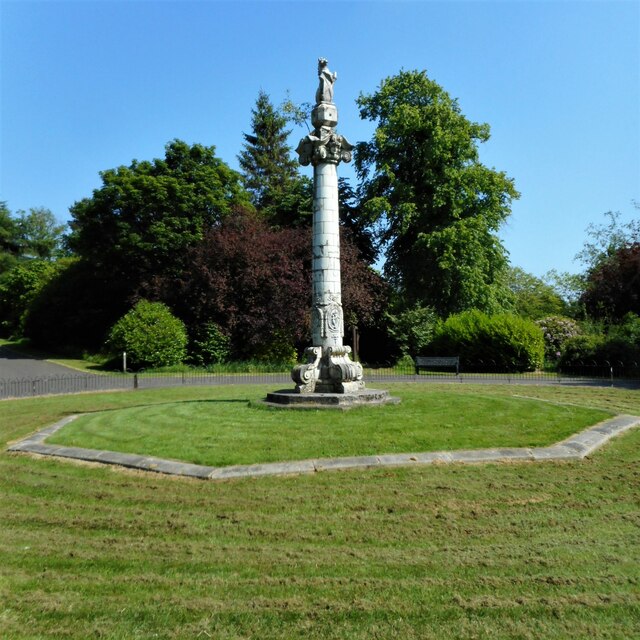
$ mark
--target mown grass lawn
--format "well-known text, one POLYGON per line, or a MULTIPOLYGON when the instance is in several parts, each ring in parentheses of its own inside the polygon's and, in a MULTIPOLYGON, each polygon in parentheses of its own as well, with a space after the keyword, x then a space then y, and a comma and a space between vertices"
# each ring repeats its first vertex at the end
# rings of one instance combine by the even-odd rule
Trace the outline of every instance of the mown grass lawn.
POLYGON ((469 386, 459 389, 410 384, 395 384, 392 390, 403 399, 401 404, 378 407, 361 407, 346 411, 296 411, 249 406, 248 401, 263 398, 268 387, 213 387, 204 400, 171 400, 172 391, 161 392, 165 402, 146 404, 82 416, 49 439, 49 443, 151 455, 210 465, 248 464, 314 458, 501 446, 542 446, 551 444, 612 415, 602 410, 547 402, 521 397, 497 396, 469 386))
MULTIPOLYGON (((640 578, 637 561, 640 538, 640 429, 615 439, 585 461, 451 466, 324 473, 308 476, 239 480, 222 483, 204 482, 0 452, 0 638, 9 640, 45 638, 174 639, 190 638, 345 639, 633 638, 640 636, 640 578)), ((168 391, 144 391, 0 402, 0 442, 16 439, 69 413, 165 402, 168 391)), ((424 390, 458 393, 461 401, 471 392, 506 400, 515 394, 640 416, 639 391, 554 387, 428 386, 424 390)), ((207 400, 210 389, 183 389, 181 399, 207 400)))

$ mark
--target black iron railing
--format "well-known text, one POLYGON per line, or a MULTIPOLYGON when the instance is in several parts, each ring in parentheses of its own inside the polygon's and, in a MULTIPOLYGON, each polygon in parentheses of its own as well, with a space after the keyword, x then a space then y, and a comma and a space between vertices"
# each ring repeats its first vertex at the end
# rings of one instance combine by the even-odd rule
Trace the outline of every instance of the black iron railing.
MULTIPOLYGON (((158 388, 165 387, 271 383, 285 389, 293 384, 287 371, 274 372, 272 367, 261 371, 253 365, 251 371, 231 373, 224 372, 190 371, 178 373, 162 373, 150 372, 98 374, 86 373, 19 379, 0 379, 0 399, 113 390, 158 388)), ((452 370, 422 370, 417 374, 414 366, 365 365, 364 372, 365 381, 371 386, 379 382, 449 382, 523 384, 568 384, 628 386, 640 386, 640 366, 636 363, 603 363, 587 362, 557 369, 529 372, 507 371, 491 363, 479 363, 467 368, 461 362, 459 374, 452 370)))

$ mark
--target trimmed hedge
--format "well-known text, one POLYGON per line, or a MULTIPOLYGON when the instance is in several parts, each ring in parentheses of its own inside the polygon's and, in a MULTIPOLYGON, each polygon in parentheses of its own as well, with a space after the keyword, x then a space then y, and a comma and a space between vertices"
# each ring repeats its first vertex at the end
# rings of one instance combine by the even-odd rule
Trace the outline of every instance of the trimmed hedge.
POLYGON ((533 321, 521 318, 512 314, 498 314, 490 316, 475 309, 451 316, 437 329, 434 339, 429 346, 425 355, 452 356, 460 356, 461 368, 466 371, 497 371, 512 372, 531 371, 542 367, 544 359, 544 340, 542 331, 533 321))

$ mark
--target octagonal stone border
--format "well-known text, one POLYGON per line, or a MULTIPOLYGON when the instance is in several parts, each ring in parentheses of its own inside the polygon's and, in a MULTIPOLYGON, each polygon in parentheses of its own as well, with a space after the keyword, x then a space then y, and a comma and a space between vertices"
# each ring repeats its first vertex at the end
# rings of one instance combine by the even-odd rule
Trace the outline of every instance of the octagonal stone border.
POLYGON ((520 461, 581 460, 603 445, 610 439, 640 425, 640 417, 629 415, 620 415, 592 426, 552 446, 525 448, 497 448, 432 452, 315 459, 258 464, 217 467, 194 464, 149 456, 47 444, 46 439, 84 413, 70 416, 27 437, 8 447, 8 452, 19 452, 114 465, 145 471, 203 479, 219 480, 265 476, 311 473, 322 471, 457 463, 487 463, 520 461))

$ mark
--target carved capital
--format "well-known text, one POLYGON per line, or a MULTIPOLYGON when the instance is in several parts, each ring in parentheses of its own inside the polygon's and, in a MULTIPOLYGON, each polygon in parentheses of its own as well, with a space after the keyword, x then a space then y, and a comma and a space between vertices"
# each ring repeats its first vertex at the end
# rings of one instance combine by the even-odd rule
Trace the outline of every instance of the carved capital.
POLYGON ((315 166, 319 164, 326 163, 338 164, 340 162, 350 162, 352 158, 352 151, 354 147, 343 136, 323 127, 320 130, 308 135, 300 141, 296 151, 299 155, 299 161, 304 166, 311 164, 315 166))

